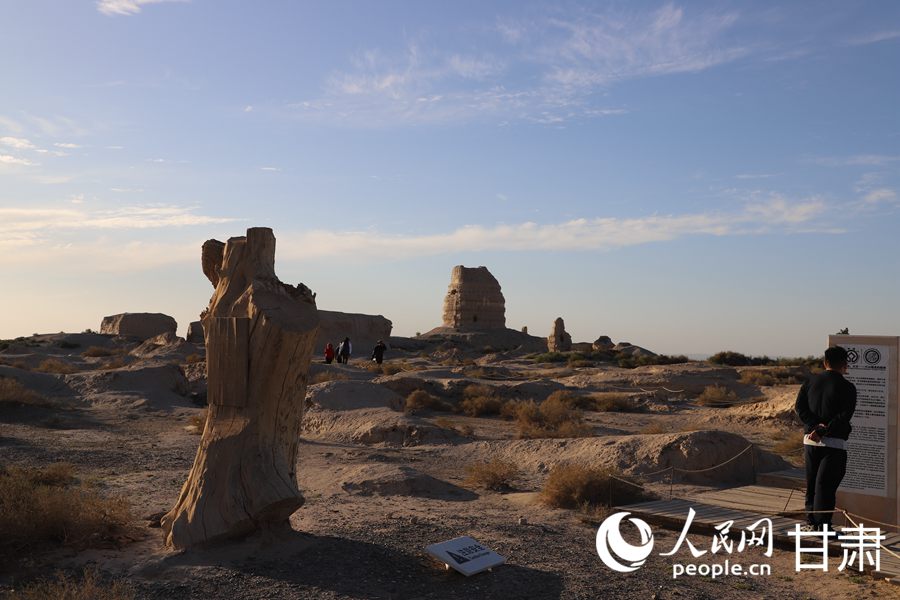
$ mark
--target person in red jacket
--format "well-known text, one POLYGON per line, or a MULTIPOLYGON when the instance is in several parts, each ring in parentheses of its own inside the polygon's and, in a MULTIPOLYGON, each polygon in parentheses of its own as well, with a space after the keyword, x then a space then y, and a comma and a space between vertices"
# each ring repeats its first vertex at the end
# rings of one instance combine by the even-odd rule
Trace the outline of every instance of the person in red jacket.
POLYGON ((332 343, 327 343, 324 352, 324 358, 326 364, 331 364, 335 356, 335 351, 332 343))

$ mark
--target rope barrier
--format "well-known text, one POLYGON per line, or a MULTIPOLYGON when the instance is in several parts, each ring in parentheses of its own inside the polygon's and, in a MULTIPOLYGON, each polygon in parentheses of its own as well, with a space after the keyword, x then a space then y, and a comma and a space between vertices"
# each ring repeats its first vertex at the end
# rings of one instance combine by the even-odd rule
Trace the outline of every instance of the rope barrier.
MULTIPOLYGON (((894 552, 885 546, 879 541, 879 548, 887 552, 896 558, 900 559, 900 555, 894 552)), ((855 522, 850 516, 852 514, 844 510, 841 510, 847 520, 856 527, 858 528, 861 526, 855 522)), ((872 522, 878 523, 876 520, 872 522)), ((896 527, 896 524, 891 526, 896 527)), ((853 515, 859 517, 860 519, 859 515, 853 515)))
POLYGON ((676 467, 671 467, 675 470, 684 473, 699 473, 711 471, 719 468, 735 460, 742 455, 754 447, 752 443, 743 450, 731 458, 721 463, 708 468, 696 470, 692 470, 684 469, 676 467))

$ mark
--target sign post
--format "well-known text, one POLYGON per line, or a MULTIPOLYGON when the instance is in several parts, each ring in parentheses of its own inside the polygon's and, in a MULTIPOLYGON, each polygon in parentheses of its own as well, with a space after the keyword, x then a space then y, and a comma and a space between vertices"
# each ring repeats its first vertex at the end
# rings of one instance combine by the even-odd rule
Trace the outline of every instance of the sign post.
POLYGON ((467 576, 475 574, 505 563, 505 558, 487 548, 469 536, 463 536, 449 541, 427 546, 426 551, 437 560, 467 576))
POLYGON ((897 488, 900 483, 900 449, 898 445, 898 432, 900 428, 900 390, 898 386, 898 372, 900 368, 900 337, 883 336, 831 335, 828 341, 829 346, 839 345, 848 350, 848 373, 846 378, 857 387, 857 406, 851 423, 852 430, 848 443, 848 457, 847 472, 837 494, 837 506, 872 521, 897 524, 900 516, 900 495, 897 488))

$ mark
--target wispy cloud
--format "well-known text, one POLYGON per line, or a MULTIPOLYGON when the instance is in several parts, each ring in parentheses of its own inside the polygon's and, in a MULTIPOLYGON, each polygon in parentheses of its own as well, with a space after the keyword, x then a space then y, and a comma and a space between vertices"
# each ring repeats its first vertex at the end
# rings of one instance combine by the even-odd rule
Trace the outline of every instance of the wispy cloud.
POLYGON ((21 158, 9 155, 0 154, 0 165, 27 166, 34 166, 38 164, 28 159, 21 158))
POLYGON ((896 39, 900 38, 900 29, 893 30, 874 32, 864 35, 848 39, 845 43, 852 46, 865 45, 896 39))
POLYGON ((878 188, 867 191, 863 197, 865 203, 870 205, 896 201, 898 196, 896 190, 889 188, 878 188))
POLYGON ((489 51, 447 52, 410 44, 402 55, 388 56, 376 48, 353 56, 350 68, 330 74, 320 95, 288 104, 287 109, 297 118, 361 126, 436 123, 487 118, 531 121, 555 126, 573 120, 626 114, 629 107, 605 105, 601 91, 621 81, 636 78, 698 72, 741 58, 749 53, 749 48, 733 42, 730 33, 739 16, 715 10, 687 12, 669 3, 655 12, 595 12, 583 11, 563 16, 551 12, 527 22, 501 21, 489 31, 493 38, 483 41, 483 48, 510 45, 502 61, 489 51))
POLYGON ((37 147, 27 139, 9 136, 0 137, 0 144, 16 149, 25 150, 33 150, 37 147))
POLYGON ((96 6, 98 11, 108 16, 121 15, 133 15, 141 12, 143 6, 153 4, 172 2, 187 2, 190 0, 97 0, 96 6))
POLYGON ((77 149, 82 147, 81 145, 73 143, 65 142, 61 143, 59 142, 52 144, 56 147, 70 149, 77 149))
POLYGON ((125 230, 189 226, 225 223, 236 219, 195 214, 196 207, 188 207, 165 205, 144 205, 107 209, 86 210, 75 208, 0 208, 0 239, 14 233, 27 233, 41 237, 46 233, 53 231, 91 230, 96 229, 125 230))
POLYGON ((596 251, 668 241, 689 236, 704 235, 718 236, 759 234, 777 231, 805 231, 834 232, 834 228, 816 222, 828 209, 823 200, 814 197, 792 202, 781 195, 773 194, 765 200, 750 203, 737 213, 702 213, 682 215, 657 215, 635 218, 583 218, 555 224, 540 224, 532 222, 491 226, 471 225, 450 232, 428 235, 392 235, 377 231, 343 232, 321 230, 290 235, 280 245, 284 257, 298 260, 315 259, 338 252, 345 254, 397 258, 458 252, 461 247, 471 251, 596 251))
POLYGON ((809 160, 810 162, 824 166, 834 167, 849 166, 882 166, 897 162, 900 162, 900 155, 885 155, 867 154, 842 157, 816 157, 809 160))
POLYGON ((274 172, 279 172, 282 170, 281 169, 277 167, 268 166, 259 167, 261 171, 274 172))
POLYGON ((735 176, 736 179, 745 180, 767 179, 778 176, 776 174, 764 173, 755 174, 749 173, 744 174, 739 174, 735 176))

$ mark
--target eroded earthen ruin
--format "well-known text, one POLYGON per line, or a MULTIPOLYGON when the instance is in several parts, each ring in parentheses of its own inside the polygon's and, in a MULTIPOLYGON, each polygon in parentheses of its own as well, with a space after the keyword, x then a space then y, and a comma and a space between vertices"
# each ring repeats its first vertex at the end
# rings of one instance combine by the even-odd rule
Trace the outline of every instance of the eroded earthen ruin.
POLYGON ((303 504, 295 471, 309 364, 318 328, 318 316, 313 293, 303 284, 293 286, 280 282, 274 272, 275 238, 270 228, 250 228, 245 237, 230 238, 226 244, 211 239, 203 245, 202 268, 216 289, 201 318, 206 338, 209 413, 194 464, 175 506, 161 519, 166 544, 180 549, 241 535, 287 522, 288 517, 303 504))
POLYGON ((454 267, 451 273, 451 281, 444 301, 443 316, 443 326, 460 331, 481 331, 505 328, 505 301, 498 281, 484 266, 469 268, 460 265, 454 267))
POLYGON ((566 332, 563 317, 558 317, 554 322, 551 333, 548 337, 547 343, 549 352, 569 352, 572 348, 572 340, 571 335, 566 332))

